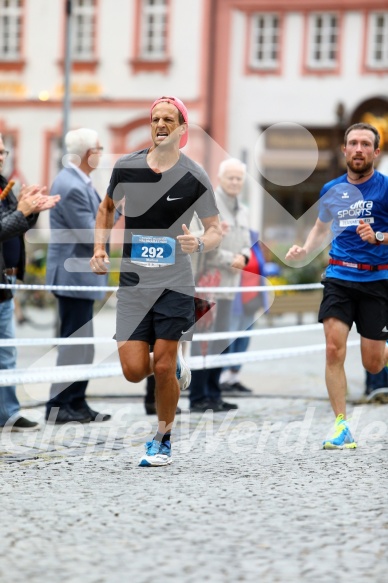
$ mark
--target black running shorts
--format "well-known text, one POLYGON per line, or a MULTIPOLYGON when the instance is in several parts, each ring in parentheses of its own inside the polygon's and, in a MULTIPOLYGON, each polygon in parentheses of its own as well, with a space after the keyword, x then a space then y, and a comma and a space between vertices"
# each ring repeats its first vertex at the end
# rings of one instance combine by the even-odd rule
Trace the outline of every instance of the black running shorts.
POLYGON ((194 301, 193 296, 184 294, 176 291, 163 289, 140 289, 136 286, 124 286, 119 288, 117 296, 116 341, 136 340, 144 341, 152 345, 157 339, 174 340, 191 340, 194 326, 194 301))
POLYGON ((318 316, 319 322, 331 317, 341 320, 351 328, 354 322, 358 332, 362 337, 373 340, 388 340, 388 280, 383 280, 368 282, 353 282, 332 278, 328 278, 322 281, 324 288, 324 293, 318 316))

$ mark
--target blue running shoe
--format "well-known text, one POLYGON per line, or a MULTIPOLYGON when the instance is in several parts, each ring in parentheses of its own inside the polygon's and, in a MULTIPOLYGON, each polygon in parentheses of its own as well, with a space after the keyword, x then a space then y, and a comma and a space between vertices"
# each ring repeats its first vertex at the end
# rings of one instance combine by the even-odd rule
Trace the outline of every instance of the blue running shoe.
POLYGON ((323 442, 323 449, 355 449, 357 445, 353 438, 351 433, 347 422, 344 418, 343 414, 339 414, 336 419, 335 424, 334 433, 332 438, 323 442))
POLYGON ((145 444, 146 453, 142 457, 139 462, 139 466, 146 467, 155 467, 164 466, 168 465, 172 463, 171 452, 171 445, 170 441, 162 443, 153 439, 152 441, 145 444))
POLYGON ((183 391, 187 389, 190 385, 191 381, 191 371, 188 365, 183 357, 182 347, 179 343, 178 350, 177 359, 176 376, 178 380, 180 389, 183 391))

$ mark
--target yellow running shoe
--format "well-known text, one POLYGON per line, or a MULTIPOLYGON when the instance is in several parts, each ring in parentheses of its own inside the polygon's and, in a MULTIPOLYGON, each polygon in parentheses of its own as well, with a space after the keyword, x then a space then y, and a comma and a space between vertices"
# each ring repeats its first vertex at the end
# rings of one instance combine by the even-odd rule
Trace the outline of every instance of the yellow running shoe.
POLYGON ((344 418, 344 414, 339 414, 336 419, 335 423, 334 434, 332 438, 323 442, 323 449, 355 449, 357 445, 353 438, 351 433, 347 422, 344 418))

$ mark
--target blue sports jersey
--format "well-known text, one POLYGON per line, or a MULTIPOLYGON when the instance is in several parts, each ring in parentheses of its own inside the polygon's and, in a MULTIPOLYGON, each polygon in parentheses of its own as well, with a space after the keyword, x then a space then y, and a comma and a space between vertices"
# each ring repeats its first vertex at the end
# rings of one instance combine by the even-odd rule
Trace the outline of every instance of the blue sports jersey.
MULTIPOLYGON (((349 183, 346 174, 324 185, 320 194, 319 219, 324 222, 332 221, 331 229, 333 237, 330 255, 333 259, 354 263, 361 263, 371 265, 388 264, 388 245, 375 245, 362 240, 356 232, 360 218, 371 225, 373 231, 388 232, 388 177, 375 170, 371 178, 364 183, 357 186, 349 183)), ((360 270, 346 266, 329 265, 326 271, 326 277, 337 278, 352 281, 374 281, 388 278, 388 270, 374 271, 360 270)))

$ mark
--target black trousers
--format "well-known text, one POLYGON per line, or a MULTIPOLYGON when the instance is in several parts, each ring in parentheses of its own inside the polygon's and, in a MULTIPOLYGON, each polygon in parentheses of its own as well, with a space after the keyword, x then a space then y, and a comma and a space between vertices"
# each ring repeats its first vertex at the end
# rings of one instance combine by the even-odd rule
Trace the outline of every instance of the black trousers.
MULTIPOLYGON (((60 338, 77 337, 93 337, 93 310, 94 300, 75 298, 71 297, 57 296, 60 321, 60 338)), ((51 386, 50 393, 50 399, 46 404, 48 411, 53 407, 61 407, 68 405, 77 410, 85 401, 85 394, 88 383, 88 380, 81 380, 70 384, 66 383, 55 383, 51 386)), ((58 346, 57 366, 68 365, 92 364, 94 356, 94 344, 83 344, 71 346, 58 346)))
MULTIPOLYGON (((192 371, 192 378, 190 386, 190 404, 192 405, 205 400, 209 400, 215 402, 222 400, 221 391, 219 380, 222 371, 222 367, 216 368, 201 369, 192 371)), ((233 301, 228 299, 219 299, 217 302, 217 311, 214 326, 212 331, 217 332, 226 332, 230 330, 230 326, 233 301)), ((230 344, 234 341, 229 338, 221 340, 216 340, 209 342, 206 353, 215 355, 228 353, 230 344)), ((196 356, 201 354, 201 343, 197 342, 193 342, 191 355, 196 356)))

